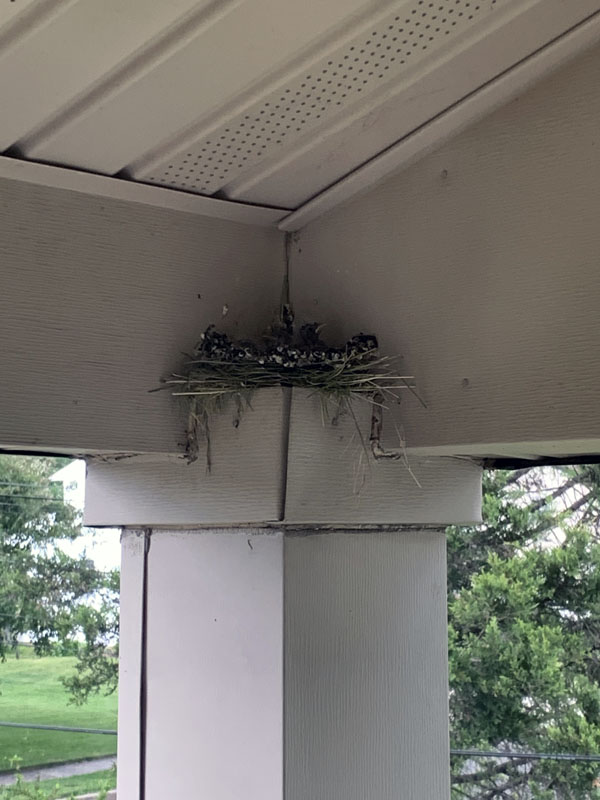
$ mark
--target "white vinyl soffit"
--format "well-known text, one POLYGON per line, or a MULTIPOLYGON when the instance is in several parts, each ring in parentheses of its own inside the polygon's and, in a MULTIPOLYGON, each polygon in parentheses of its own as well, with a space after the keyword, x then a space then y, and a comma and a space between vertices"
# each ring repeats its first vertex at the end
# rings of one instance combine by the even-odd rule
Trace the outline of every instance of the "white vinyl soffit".
POLYGON ((275 209, 295 211, 336 186, 329 207, 357 190, 343 180, 503 74, 582 25, 595 26, 585 39, 572 37, 574 53, 600 39, 600 0, 377 0, 217 0, 174 0, 166 5, 142 0, 107 0, 99 6, 94 0, 29 0, 0 11, 0 150, 6 155, 102 175, 128 177, 131 181, 275 209))
POLYGON ((148 171, 138 170, 136 177, 158 184, 211 194, 219 190, 230 181, 289 143, 332 122, 343 110, 360 101, 367 94, 380 91, 385 84, 401 81, 406 73, 473 27, 480 19, 493 14, 496 4, 510 4, 510 0, 439 0, 412 0, 407 3, 397 4, 397 8, 343 44, 333 49, 287 83, 221 124, 189 145, 186 151, 155 165, 148 171))

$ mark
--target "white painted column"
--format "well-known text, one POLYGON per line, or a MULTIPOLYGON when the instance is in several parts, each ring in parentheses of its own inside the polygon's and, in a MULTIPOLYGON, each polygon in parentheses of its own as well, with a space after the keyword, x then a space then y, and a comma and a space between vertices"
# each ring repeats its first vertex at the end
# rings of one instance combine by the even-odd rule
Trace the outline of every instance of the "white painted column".
MULTIPOLYGON (((193 797, 221 800, 318 800, 447 800, 449 791, 445 582, 445 548, 443 532, 429 530, 309 532, 247 529, 201 530, 153 531, 147 559, 145 794, 132 793, 132 776, 139 762, 139 739, 132 733, 140 719, 135 703, 128 703, 123 691, 131 691, 130 666, 139 666, 139 655, 124 648, 118 793, 129 800, 188 800, 193 797)), ((141 623, 140 604, 124 591, 124 629, 131 630, 131 616, 141 623)), ((139 564, 139 547, 131 546, 132 532, 125 535, 124 578, 139 571, 128 569, 128 560, 139 564)))
POLYGON ((138 531, 125 531, 121 537, 120 615, 119 670, 118 739, 118 766, 119 796, 138 800, 140 779, 140 747, 141 741, 140 728, 141 710, 140 706, 141 692, 140 680, 142 672, 143 630, 144 572, 145 565, 143 532, 138 531))
POLYGON ((282 796, 283 768, 283 536, 279 533, 252 531, 199 531, 153 532, 147 560, 146 697, 145 753, 146 771, 144 800, 191 800, 196 797, 214 800, 279 800, 282 796))

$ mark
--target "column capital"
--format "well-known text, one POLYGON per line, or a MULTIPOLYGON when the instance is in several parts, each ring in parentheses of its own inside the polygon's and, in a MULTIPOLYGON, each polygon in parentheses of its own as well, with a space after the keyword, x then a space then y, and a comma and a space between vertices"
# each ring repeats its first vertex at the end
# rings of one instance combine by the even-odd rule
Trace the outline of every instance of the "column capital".
POLYGON ((318 396, 307 391, 275 388, 258 391, 238 424, 234 408, 213 417, 210 428, 211 470, 202 458, 190 465, 173 454, 144 454, 113 458, 105 457, 88 460, 85 524, 97 526, 184 526, 241 524, 350 527, 363 524, 438 525, 469 523, 480 519, 481 469, 477 463, 465 458, 413 455, 408 447, 402 460, 374 459, 370 444, 372 406, 363 400, 353 403, 351 413, 336 415, 335 408, 324 409, 318 396))

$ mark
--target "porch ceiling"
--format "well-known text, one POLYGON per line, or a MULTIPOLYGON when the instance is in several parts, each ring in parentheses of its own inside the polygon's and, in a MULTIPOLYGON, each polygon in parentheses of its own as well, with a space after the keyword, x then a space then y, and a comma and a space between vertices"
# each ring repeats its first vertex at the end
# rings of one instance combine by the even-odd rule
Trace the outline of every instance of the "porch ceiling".
POLYGON ((193 193, 295 210, 394 146, 501 75, 577 27, 590 24, 600 12, 600 0, 393 0, 175 0, 17 0, 0 8, 0 151, 9 156, 124 178, 193 193))

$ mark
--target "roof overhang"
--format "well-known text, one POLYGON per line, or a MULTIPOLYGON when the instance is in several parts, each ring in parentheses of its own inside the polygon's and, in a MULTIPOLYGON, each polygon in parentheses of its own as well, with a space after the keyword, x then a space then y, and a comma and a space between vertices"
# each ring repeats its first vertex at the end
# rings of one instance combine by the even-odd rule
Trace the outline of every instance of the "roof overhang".
MULTIPOLYGON (((50 174, 40 167, 28 173, 18 162, 30 161, 89 173, 90 181, 73 177, 78 186, 103 193, 102 175, 113 177, 114 192, 144 202, 212 214, 205 198, 213 198, 217 215, 247 213, 233 207, 267 208, 249 215, 291 231, 410 162, 454 132, 514 96, 554 68, 600 39, 600 3, 596 0, 458 0, 371 2, 364 0, 306 0, 301 4, 278 0, 239 1, 175 0, 167 4, 111 0, 93 8, 84 0, 55 3, 31 1, 4 8, 0 20, 0 45, 3 63, 0 73, 0 148, 5 154, 0 173, 20 179, 47 182, 50 174)), ((61 171, 56 182, 68 180, 61 171)))

